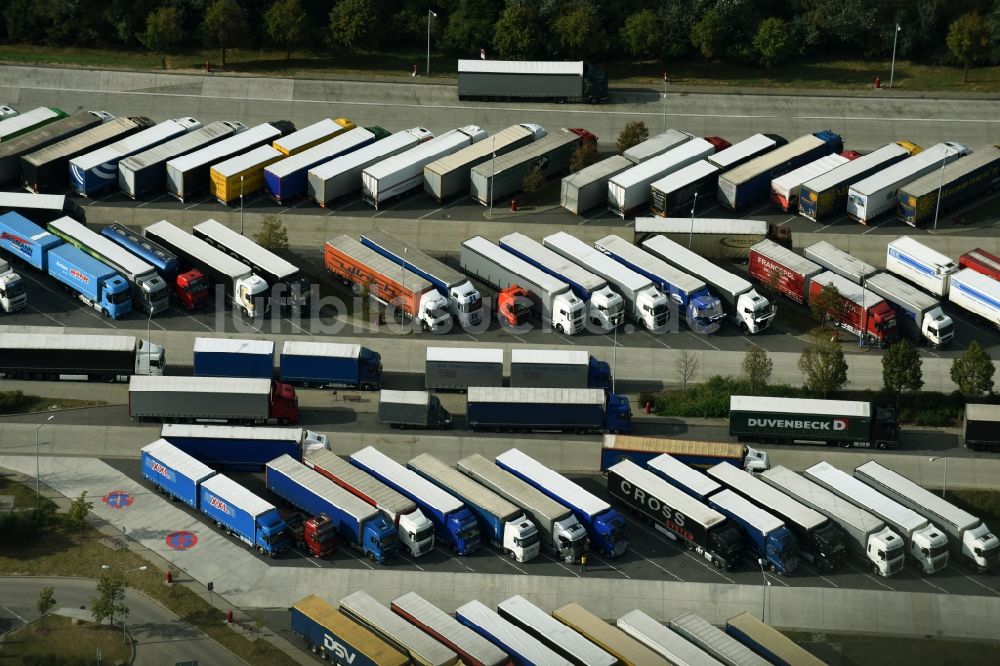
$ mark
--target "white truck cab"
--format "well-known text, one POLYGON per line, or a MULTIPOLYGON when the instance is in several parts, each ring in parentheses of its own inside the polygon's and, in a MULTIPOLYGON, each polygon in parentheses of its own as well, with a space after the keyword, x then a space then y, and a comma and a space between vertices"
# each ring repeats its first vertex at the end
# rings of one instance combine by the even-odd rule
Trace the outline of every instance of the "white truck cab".
POLYGON ((589 549, 589 540, 586 530, 576 517, 571 514, 563 519, 553 523, 553 546, 558 555, 562 557, 565 562, 570 563, 578 562, 581 555, 589 549))
POLYGON ((551 304, 551 324, 558 332, 570 335, 575 335, 583 330, 585 322, 586 304, 569 289, 563 293, 554 297, 551 304))
POLYGON ((617 322, 621 322, 624 314, 624 299, 610 287, 606 285, 599 289, 592 291, 588 303, 588 309, 587 318, 590 323, 598 327, 603 332, 609 332, 613 330, 617 322))
POLYGON ((252 319, 258 314, 257 309, 258 305, 262 306, 265 313, 270 309, 267 303, 268 285, 261 277, 255 274, 251 274, 237 278, 234 291, 235 296, 233 300, 235 306, 242 310, 247 318, 252 319))
POLYGON ((11 269, 9 264, 5 259, 0 259, 0 307, 5 312, 10 313, 24 308, 27 303, 27 292, 24 280, 15 272, 11 269))
POLYGON ((770 465, 769 456, 767 452, 750 447, 746 447, 745 452, 743 469, 749 473, 754 474, 770 469, 770 465))
POLYGON ((460 324, 464 327, 477 326, 482 321, 482 297, 479 291, 467 280, 450 288, 448 300, 451 313, 456 316, 460 324))
POLYGON ((136 351, 135 360, 135 375, 163 375, 165 363, 165 352, 163 347, 140 338, 137 339, 138 346, 136 351))
POLYGON ((420 299, 416 318, 419 322, 422 329, 434 332, 446 332, 450 329, 451 317, 448 300, 436 290, 430 289, 420 299))
POLYGON ((505 523, 504 531, 503 546, 504 553, 518 562, 525 562, 531 560, 539 554, 541 547, 540 533, 532 521, 522 515, 521 517, 505 523))
POLYGON ((434 546, 434 526, 419 508, 410 513, 399 516, 397 521, 398 538, 403 548, 407 549, 413 557, 418 557, 431 551, 434 546))
POLYGON ((905 551, 903 539, 887 526, 880 531, 869 536, 867 543, 867 557, 876 573, 883 577, 888 577, 902 570, 905 562, 905 551))
POLYGON ((18 112, 13 108, 7 105, 0 105, 0 119, 9 118, 18 115, 18 112))
POLYGON ((740 328, 752 334, 762 331, 768 327, 778 311, 776 306, 770 303, 768 299, 754 289, 752 289, 739 295, 737 299, 736 316, 737 322, 740 328))
POLYGON ((636 294, 637 309, 641 315, 643 325, 653 333, 665 332, 668 326, 669 318, 669 298, 656 288, 651 286, 642 290, 636 294))

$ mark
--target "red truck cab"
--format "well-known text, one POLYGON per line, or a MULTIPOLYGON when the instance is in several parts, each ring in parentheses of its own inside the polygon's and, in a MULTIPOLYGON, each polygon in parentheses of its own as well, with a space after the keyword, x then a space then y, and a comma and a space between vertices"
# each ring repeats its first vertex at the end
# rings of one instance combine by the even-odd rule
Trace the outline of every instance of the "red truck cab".
POLYGON ((336 551, 337 545, 336 532, 330 518, 324 515, 319 515, 304 519, 302 515, 297 512, 284 518, 295 545, 300 551, 319 558, 330 556, 336 551))
POLYGON ((532 302, 526 289, 516 285, 512 285, 498 293, 497 300, 497 309, 503 323, 513 326, 519 326, 527 322, 530 316, 532 308, 532 302))
POLYGON ((598 141, 598 137, 584 128, 568 128, 569 131, 581 137, 581 145, 593 144, 595 147, 598 141))
POLYGON ((295 424, 299 422, 299 413, 297 397, 294 387, 289 384, 272 380, 270 400, 270 418, 282 425, 295 424))
POLYGON ((715 148, 716 153, 720 152, 732 146, 731 142, 721 137, 712 135, 704 137, 705 140, 712 144, 715 148))
POLYGON ((175 286, 175 295, 184 308, 188 310, 200 309, 208 303, 208 280, 199 270, 193 269, 177 275, 175 286))

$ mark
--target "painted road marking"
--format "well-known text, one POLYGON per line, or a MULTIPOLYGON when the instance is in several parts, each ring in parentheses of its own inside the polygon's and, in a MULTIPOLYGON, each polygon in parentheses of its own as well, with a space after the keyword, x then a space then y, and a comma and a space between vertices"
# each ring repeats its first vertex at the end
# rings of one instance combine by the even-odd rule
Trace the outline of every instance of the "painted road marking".
POLYGON ((115 490, 106 494, 101 498, 104 504, 113 509, 122 509, 130 507, 134 501, 135 497, 131 494, 125 491, 119 490, 115 490))
POLYGON ((185 531, 175 531, 167 534, 165 538, 165 542, 168 547, 172 549, 181 551, 190 549, 196 546, 198 542, 198 536, 192 532, 184 530, 185 531))

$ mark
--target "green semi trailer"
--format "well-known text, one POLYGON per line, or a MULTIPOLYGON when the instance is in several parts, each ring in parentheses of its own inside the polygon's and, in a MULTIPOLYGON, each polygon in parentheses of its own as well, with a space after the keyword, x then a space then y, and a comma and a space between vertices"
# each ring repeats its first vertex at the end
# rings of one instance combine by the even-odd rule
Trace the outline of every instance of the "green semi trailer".
POLYGON ((895 449, 898 444, 898 424, 893 410, 877 406, 872 402, 747 396, 730 396, 730 435, 742 442, 816 444, 831 446, 888 449, 895 449))

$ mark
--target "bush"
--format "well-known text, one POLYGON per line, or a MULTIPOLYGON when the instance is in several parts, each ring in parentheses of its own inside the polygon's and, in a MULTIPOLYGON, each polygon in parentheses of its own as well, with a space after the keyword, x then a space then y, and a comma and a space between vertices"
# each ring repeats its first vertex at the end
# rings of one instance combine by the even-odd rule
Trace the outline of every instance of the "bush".
MULTIPOLYGON (((650 401, 653 405, 653 411, 658 415, 682 417, 722 418, 728 417, 730 396, 749 394, 750 384, 742 379, 715 375, 702 384, 691 385, 686 389, 674 389, 656 393, 645 393, 640 395, 640 404, 650 401)), ((802 389, 788 385, 778 384, 766 386, 765 394, 780 397, 802 397, 807 395, 802 389)))
POLYGON ((23 394, 19 389, 15 391, 6 391, 0 392, 0 413, 7 413, 16 412, 22 409, 32 402, 32 398, 23 394))

